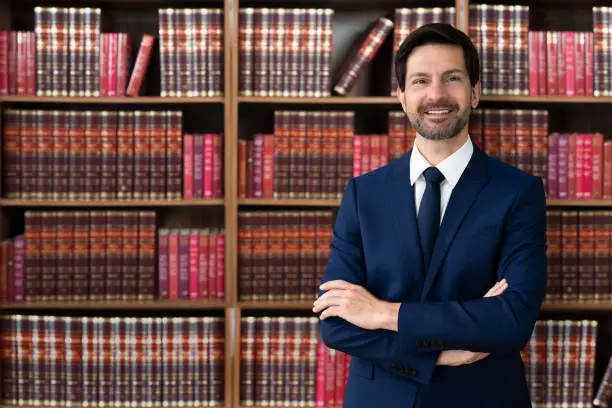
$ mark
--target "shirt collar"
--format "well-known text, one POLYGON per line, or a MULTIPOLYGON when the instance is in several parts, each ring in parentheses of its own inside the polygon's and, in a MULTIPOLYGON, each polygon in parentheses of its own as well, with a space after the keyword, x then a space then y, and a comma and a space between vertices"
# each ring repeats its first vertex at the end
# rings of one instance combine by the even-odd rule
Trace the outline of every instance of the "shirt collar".
MULTIPOLYGON (((442 161, 436 166, 440 172, 444 175, 445 179, 449 184, 452 191, 458 182, 463 172, 467 166, 471 158, 474 148, 469 136, 465 144, 451 155, 442 161)), ((431 164, 423 157, 415 142, 410 160, 410 179, 412 186, 422 174, 431 164)))

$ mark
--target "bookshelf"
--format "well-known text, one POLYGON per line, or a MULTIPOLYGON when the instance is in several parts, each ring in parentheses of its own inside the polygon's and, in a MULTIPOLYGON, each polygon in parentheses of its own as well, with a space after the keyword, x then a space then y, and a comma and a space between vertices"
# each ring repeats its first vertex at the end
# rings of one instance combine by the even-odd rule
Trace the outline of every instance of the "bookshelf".
MULTIPOLYGON (((240 408, 241 318, 249 316, 311 316, 312 302, 307 300, 275 301, 248 301, 239 299, 239 214, 244 211, 330 211, 335 215, 341 198, 239 198, 238 141, 251 140, 254 133, 272 133, 274 128, 273 119, 275 110, 334 111, 355 111, 355 133, 387 133, 386 113, 401 109, 397 99, 389 95, 393 33, 389 36, 372 62, 364 70, 348 96, 299 97, 245 96, 240 91, 239 10, 244 7, 330 7, 334 9, 330 74, 336 74, 347 57, 347 50, 372 21, 383 15, 392 16, 393 9, 401 7, 456 7, 455 24, 466 33, 470 29, 469 6, 475 2, 467 0, 408 1, 386 0, 373 3, 363 0, 302 0, 298 2, 283 0, 204 0, 181 0, 172 3, 172 7, 223 8, 223 96, 161 97, 160 57, 156 45, 144 81, 141 95, 135 97, 117 96, 90 97, 0 96, 0 109, 109 110, 181 110, 183 114, 183 133, 215 132, 223 135, 223 198, 207 199, 43 200, 0 198, 0 234, 8 239, 24 230, 24 212, 31 210, 93 211, 154 210, 158 213, 158 228, 223 228, 225 233, 224 262, 225 299, 121 301, 44 301, 32 303, 0 303, 0 313, 50 314, 77 313, 94 316, 134 315, 139 316, 221 316, 225 317, 224 338, 224 408, 240 408)), ((545 109, 549 111, 549 132, 601 132, 607 137, 612 134, 612 122, 608 121, 612 107, 612 96, 518 96, 488 94, 482 97, 479 108, 528 109, 545 109)), ((135 58, 142 34, 158 34, 158 8, 167 6, 167 2, 156 0, 105 0, 87 3, 102 9, 101 32, 125 32, 131 35, 131 55, 135 58)), ((594 387, 601 379, 611 350, 612 302, 580 302, 546 301, 542 308, 542 318, 597 319, 599 323, 594 387)), ((584 31, 592 29, 591 4, 580 0, 566 0, 561 3, 546 1, 535 2, 530 8, 530 30, 573 30, 584 31)), ((29 0, 19 2, 0 0, 0 30, 32 30, 34 26, 34 6, 81 6, 77 1, 29 0)), ((549 199, 547 204, 550 209, 589 210, 612 210, 612 200, 549 199)), ((477 4, 524 4, 519 1, 497 2, 486 0, 477 4)), ((605 0, 597 4, 612 5, 612 0, 605 0)))

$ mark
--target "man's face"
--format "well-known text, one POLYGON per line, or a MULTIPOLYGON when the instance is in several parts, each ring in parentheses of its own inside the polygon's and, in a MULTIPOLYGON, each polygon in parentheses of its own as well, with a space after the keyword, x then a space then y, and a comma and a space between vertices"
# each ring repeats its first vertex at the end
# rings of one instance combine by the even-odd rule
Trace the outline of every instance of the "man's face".
POLYGON ((408 58, 407 63, 406 82, 404 92, 397 90, 404 110, 407 114, 411 124, 422 137, 431 140, 446 140, 457 136, 468 124, 471 109, 477 106, 480 93, 480 84, 472 88, 464 60, 463 51, 459 46, 440 44, 428 44, 415 48, 408 58))

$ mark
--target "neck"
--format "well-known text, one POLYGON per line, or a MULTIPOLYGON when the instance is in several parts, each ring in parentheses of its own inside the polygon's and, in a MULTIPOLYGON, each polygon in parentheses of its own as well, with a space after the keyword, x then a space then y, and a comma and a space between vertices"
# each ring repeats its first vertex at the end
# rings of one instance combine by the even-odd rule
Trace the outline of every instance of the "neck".
POLYGON ((443 140, 428 140, 421 136, 417 133, 415 141, 419 151, 426 160, 433 166, 435 166, 455 152, 465 144, 468 138, 468 134, 466 130, 465 132, 461 132, 456 136, 451 139, 443 140))

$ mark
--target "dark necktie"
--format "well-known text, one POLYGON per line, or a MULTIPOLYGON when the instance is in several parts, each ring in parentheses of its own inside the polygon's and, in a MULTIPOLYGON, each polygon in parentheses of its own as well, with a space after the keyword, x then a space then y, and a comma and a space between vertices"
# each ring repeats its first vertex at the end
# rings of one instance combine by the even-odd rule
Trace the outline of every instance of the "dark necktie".
POLYGON ((442 174, 436 167, 429 167, 423 173, 426 180, 426 188, 419 207, 418 220, 418 226, 424 265, 424 270, 427 272, 437 237, 440 223, 440 183, 445 179, 442 174))

